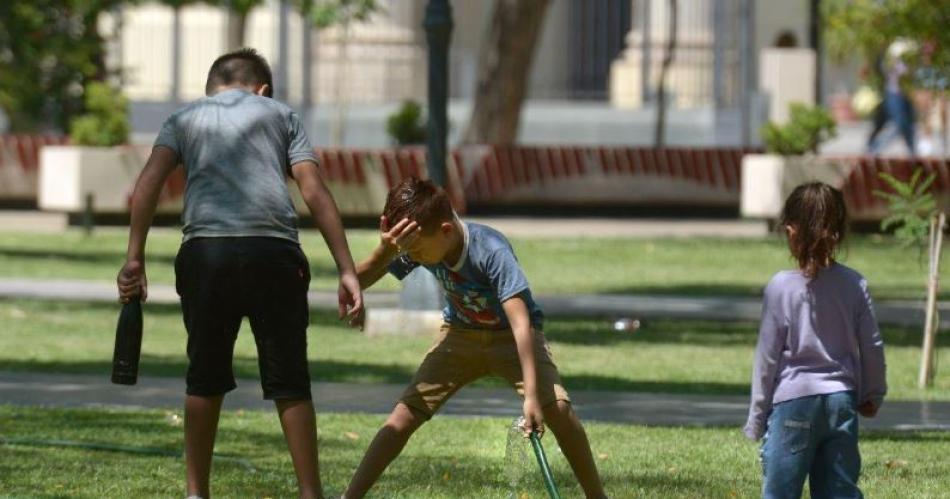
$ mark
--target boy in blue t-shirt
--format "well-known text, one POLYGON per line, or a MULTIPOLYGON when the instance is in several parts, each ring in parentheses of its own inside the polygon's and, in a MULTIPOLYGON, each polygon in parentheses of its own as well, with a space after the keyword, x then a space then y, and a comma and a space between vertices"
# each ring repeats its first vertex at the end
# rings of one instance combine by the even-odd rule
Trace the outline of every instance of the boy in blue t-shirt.
POLYGON ((497 375, 507 379, 524 399, 525 431, 536 430, 542 433, 544 421, 550 426, 587 497, 598 498, 605 497, 585 432, 573 410, 542 332, 543 313, 533 299, 528 283, 508 242, 502 234, 484 225, 462 222, 455 216, 445 192, 430 182, 409 177, 389 193, 381 224, 381 243, 367 259, 356 265, 361 287, 366 289, 388 272, 401 279, 421 265, 436 277, 444 291, 447 301, 441 335, 428 353, 391 414, 370 445, 344 496, 349 499, 363 497, 402 449, 412 434, 425 422, 460 388, 484 376, 497 375))

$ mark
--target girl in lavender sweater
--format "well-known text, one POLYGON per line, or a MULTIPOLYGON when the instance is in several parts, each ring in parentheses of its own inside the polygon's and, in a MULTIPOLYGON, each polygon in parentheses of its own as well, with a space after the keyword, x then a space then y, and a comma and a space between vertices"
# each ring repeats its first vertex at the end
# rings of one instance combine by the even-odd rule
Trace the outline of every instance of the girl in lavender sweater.
POLYGON ((791 253, 798 265, 797 270, 779 272, 771 279, 764 292, 763 309, 753 371, 750 411, 744 433, 753 440, 764 438, 761 448, 764 498, 801 498, 806 475, 809 479, 811 498, 862 498, 857 483, 860 471, 860 455, 858 449, 858 414, 873 418, 882 404, 886 389, 883 341, 877 325, 867 282, 857 271, 835 262, 836 252, 845 235, 846 209, 841 192, 823 183, 809 183, 797 187, 786 201, 781 218, 791 253))

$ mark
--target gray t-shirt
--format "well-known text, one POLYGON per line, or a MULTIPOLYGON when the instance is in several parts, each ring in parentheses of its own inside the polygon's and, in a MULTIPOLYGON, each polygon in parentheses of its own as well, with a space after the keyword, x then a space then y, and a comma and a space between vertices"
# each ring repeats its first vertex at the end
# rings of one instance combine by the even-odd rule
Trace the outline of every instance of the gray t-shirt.
POLYGON ((182 219, 184 241, 197 237, 273 237, 297 241, 297 215, 287 188, 287 180, 292 165, 305 160, 315 161, 313 150, 297 114, 283 103, 239 89, 231 89, 198 100, 183 107, 166 120, 155 142, 155 146, 165 146, 175 151, 184 165, 186 181, 182 219))
MULTIPOLYGON (((540 331, 543 325, 543 313, 533 299, 528 282, 507 239, 498 231, 480 224, 463 222, 464 247, 459 261, 452 268, 443 263, 423 266, 436 277, 444 290, 447 305, 443 311, 444 320, 451 325, 474 329, 507 330, 510 326, 502 306, 503 302, 515 296, 520 296, 527 306, 532 326, 540 331)), ((420 264, 403 253, 389 265, 389 272, 401 280, 420 264)))

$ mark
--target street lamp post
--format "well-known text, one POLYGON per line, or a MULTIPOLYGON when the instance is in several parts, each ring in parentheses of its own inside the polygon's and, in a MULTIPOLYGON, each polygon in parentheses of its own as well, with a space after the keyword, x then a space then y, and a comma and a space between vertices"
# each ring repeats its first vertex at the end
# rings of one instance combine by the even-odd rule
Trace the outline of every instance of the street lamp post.
POLYGON ((428 154, 427 163, 429 178, 437 185, 446 186, 446 166, 448 122, 447 115, 448 80, 448 51, 453 25, 451 5, 448 0, 429 0, 425 13, 424 25, 428 46, 428 122, 427 145, 428 154))

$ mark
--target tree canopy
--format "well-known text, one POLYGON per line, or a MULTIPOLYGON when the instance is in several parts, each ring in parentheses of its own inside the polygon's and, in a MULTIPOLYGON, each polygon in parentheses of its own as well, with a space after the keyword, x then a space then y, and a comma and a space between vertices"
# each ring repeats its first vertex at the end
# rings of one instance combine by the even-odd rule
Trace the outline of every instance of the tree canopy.
POLYGON ((916 51, 916 56, 929 58, 924 63, 932 66, 945 75, 950 73, 950 20, 950 2, 929 0, 823 0, 822 6, 825 23, 827 44, 831 55, 841 59, 849 57, 859 50, 870 63, 883 53, 890 43, 898 39, 907 40, 922 50, 916 51))

